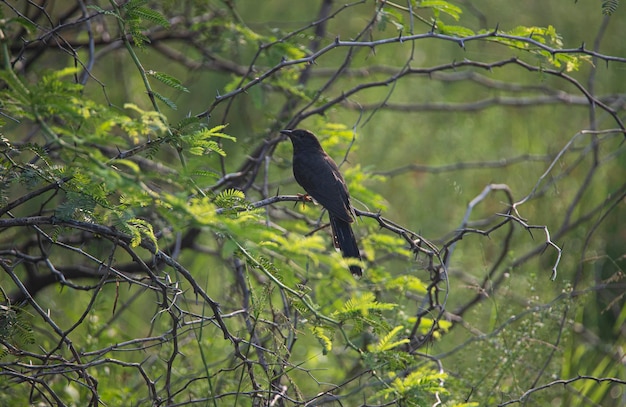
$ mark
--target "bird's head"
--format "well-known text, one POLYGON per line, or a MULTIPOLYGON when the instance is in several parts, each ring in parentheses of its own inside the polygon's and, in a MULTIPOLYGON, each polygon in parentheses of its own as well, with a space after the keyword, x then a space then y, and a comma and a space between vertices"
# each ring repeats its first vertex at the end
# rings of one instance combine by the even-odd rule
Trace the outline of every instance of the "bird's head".
POLYGON ((292 130, 281 130, 280 133, 287 135, 290 139, 294 147, 294 150, 305 149, 322 149, 320 144, 315 135, 311 132, 307 130, 301 129, 296 129, 292 130))

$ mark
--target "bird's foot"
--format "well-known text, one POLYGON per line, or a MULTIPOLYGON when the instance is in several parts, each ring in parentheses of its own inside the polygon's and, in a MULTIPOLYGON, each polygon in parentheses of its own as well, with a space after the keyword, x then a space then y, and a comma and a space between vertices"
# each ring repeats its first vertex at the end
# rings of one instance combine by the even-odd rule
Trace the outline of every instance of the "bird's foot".
POLYGON ((304 202, 313 202, 313 198, 308 194, 297 194, 298 198, 304 202))
MULTIPOLYGON (((307 202, 311 202, 315 204, 315 202, 312 197, 308 194, 299 194, 298 192, 297 196, 302 203, 303 207, 305 206, 307 202)), ((297 205, 298 200, 294 206, 297 205)))

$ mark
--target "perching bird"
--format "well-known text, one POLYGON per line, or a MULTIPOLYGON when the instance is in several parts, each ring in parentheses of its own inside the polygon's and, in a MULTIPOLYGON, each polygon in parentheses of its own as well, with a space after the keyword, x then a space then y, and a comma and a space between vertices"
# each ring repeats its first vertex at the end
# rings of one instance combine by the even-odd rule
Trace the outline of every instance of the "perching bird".
MULTIPOLYGON (((314 134, 306 130, 296 129, 280 131, 289 137, 293 145, 293 173, 298 184, 316 201, 328 210, 335 246, 341 250, 343 257, 361 259, 355 236, 350 225, 354 220, 354 211, 351 206, 349 193, 345 182, 336 163, 323 149, 314 134)), ((350 270, 354 276, 362 276, 362 269, 356 265, 351 265, 350 270)))

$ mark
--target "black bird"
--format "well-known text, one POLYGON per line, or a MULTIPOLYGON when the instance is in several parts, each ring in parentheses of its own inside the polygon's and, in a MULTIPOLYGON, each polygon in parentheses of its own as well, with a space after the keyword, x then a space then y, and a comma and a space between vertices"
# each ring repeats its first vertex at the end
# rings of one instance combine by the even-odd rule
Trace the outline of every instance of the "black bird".
MULTIPOLYGON (((343 257, 361 259, 355 236, 350 225, 354 220, 354 211, 351 206, 349 193, 345 182, 336 163, 323 149, 314 134, 306 130, 296 129, 280 131, 289 137, 293 145, 293 173, 298 184, 316 201, 328 211, 335 244, 342 252, 343 257)), ((359 266, 353 265, 349 267, 353 275, 362 276, 362 270, 359 266)))

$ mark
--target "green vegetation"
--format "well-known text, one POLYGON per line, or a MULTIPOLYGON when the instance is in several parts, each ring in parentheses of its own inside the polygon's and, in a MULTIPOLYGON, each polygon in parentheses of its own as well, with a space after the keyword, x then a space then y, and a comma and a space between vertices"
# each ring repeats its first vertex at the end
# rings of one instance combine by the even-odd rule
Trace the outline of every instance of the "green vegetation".
POLYGON ((621 406, 626 398, 625 200, 626 187, 624 11, 619 1, 510 3, 431 0, 399 2, 188 1, 49 1, 0 1, 0 405, 73 406, 517 406, 621 406), (310 128, 342 169, 359 218, 353 226, 364 260, 364 277, 356 281, 347 268, 353 262, 334 250, 322 207, 304 200, 291 172, 291 146, 279 129, 310 128))

